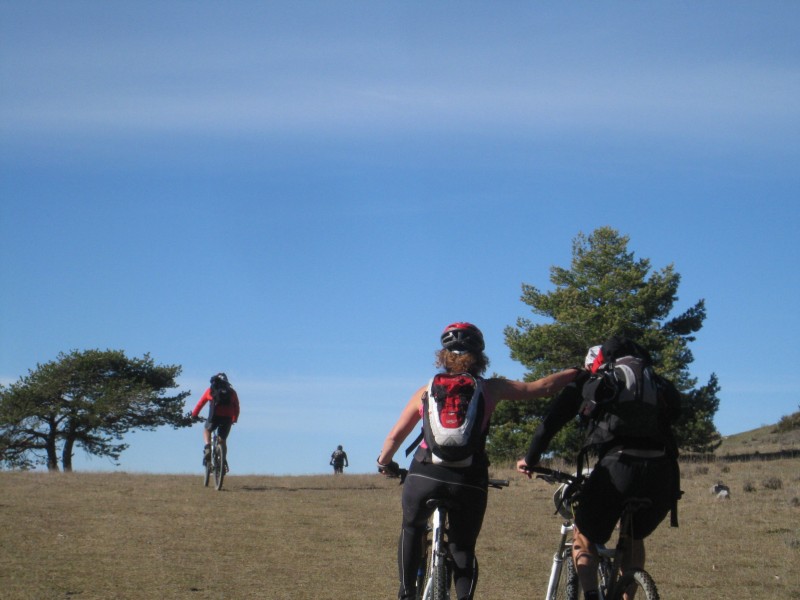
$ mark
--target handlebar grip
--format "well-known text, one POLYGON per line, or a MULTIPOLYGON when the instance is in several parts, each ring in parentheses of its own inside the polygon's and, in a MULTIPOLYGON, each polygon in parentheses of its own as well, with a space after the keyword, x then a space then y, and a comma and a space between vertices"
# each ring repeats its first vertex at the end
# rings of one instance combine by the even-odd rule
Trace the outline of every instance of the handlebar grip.
POLYGON ((544 467, 533 466, 526 469, 531 473, 538 473, 537 478, 540 478, 551 483, 571 483, 577 480, 577 476, 560 471, 544 467))

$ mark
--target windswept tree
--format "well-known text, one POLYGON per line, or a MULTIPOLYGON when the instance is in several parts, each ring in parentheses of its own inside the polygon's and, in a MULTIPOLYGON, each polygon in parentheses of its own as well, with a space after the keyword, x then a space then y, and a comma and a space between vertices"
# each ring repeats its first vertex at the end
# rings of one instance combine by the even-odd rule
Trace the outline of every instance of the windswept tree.
POLYGON ((59 460, 64 471, 71 471, 73 457, 76 446, 91 455, 118 460, 120 455, 129 445, 121 442, 126 433, 133 430, 151 430, 166 425, 176 428, 188 426, 192 423, 184 413, 183 402, 190 392, 167 395, 167 390, 178 387, 175 379, 181 372, 181 366, 156 365, 148 353, 141 358, 128 358, 122 350, 91 350, 80 352, 76 350, 68 354, 60 353, 56 360, 38 366, 18 381, 0 390, 0 465, 13 468, 30 468, 44 463, 50 471, 59 471, 59 460))
MULTIPOLYGON (((695 340, 694 334, 701 329, 706 313, 702 298, 678 316, 670 316, 676 303, 680 277, 671 264, 659 270, 652 270, 649 259, 636 259, 627 247, 629 239, 610 227, 601 227, 588 236, 580 234, 573 240, 571 265, 569 269, 553 266, 549 278, 555 289, 545 293, 531 285, 523 285, 522 299, 540 319, 519 318, 515 327, 506 327, 505 337, 513 358, 528 368, 525 379, 534 380, 571 365, 582 364, 588 348, 616 335, 623 335, 638 341, 651 352, 657 371, 672 380, 683 396, 683 414, 676 431, 680 447, 695 451, 710 451, 719 445, 720 437, 712 422, 719 402, 716 395, 719 390, 716 375, 712 374, 707 385, 698 388, 688 368, 694 358, 688 344, 695 340)), ((530 404, 502 402, 495 413, 489 440, 490 454, 497 459, 514 457, 524 452, 532 433, 546 409, 548 400, 530 404)), ((576 427, 564 429, 550 446, 552 450, 567 457, 573 457, 582 438, 576 427)))

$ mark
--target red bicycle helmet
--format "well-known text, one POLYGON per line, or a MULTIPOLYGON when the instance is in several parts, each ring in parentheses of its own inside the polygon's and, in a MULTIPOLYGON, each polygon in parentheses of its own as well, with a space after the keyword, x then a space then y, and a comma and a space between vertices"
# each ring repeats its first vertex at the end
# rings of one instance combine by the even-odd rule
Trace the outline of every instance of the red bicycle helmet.
POLYGON ((447 326, 441 335, 441 341, 442 347, 450 351, 458 353, 463 352, 474 352, 478 353, 483 351, 485 347, 483 336, 480 330, 473 324, 466 322, 457 322, 447 326))

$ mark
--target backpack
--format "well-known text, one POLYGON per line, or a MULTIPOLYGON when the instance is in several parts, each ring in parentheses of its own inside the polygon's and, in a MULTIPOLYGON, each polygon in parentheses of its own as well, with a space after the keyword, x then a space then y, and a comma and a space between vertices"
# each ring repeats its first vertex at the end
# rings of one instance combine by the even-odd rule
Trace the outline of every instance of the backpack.
POLYGON ((211 386, 211 395, 215 406, 216 405, 220 405, 227 406, 231 404, 232 389, 229 383, 218 378, 211 386))
POLYGON ((464 467, 471 465, 475 454, 484 450, 486 432, 482 431, 485 409, 485 403, 480 380, 467 373, 439 373, 430 380, 427 391, 422 395, 423 411, 423 430, 421 436, 415 444, 421 439, 425 440, 428 456, 433 463, 447 466, 464 467))
POLYGON ((578 472, 582 469, 586 455, 592 450, 612 447, 611 442, 622 442, 643 448, 663 446, 667 457, 672 458, 675 472, 675 486, 671 509, 671 525, 677 527, 677 502, 683 493, 680 489, 680 473, 677 459, 679 451, 670 426, 680 415, 680 395, 672 383, 654 372, 649 353, 636 343, 617 336, 604 343, 592 367, 593 375, 584 384, 582 389, 583 399, 580 409, 581 420, 588 428, 588 434, 578 458, 578 472))
POLYGON ((597 371, 583 386, 583 401, 579 412, 589 426, 587 445, 598 445, 620 438, 635 438, 651 440, 659 440, 662 436, 662 427, 659 421, 659 388, 656 375, 650 364, 640 357, 632 356, 624 356, 600 366, 597 371))

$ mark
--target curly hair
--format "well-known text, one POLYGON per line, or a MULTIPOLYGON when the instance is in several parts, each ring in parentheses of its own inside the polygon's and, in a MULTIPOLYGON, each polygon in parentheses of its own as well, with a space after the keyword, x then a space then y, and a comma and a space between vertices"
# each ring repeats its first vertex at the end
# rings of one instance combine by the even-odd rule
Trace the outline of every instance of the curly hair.
POLYGON ((480 376, 485 372, 488 367, 490 362, 485 353, 475 353, 469 352, 461 353, 457 353, 444 349, 440 349, 435 354, 435 366, 444 369, 446 372, 459 373, 467 372, 474 376, 480 376))

